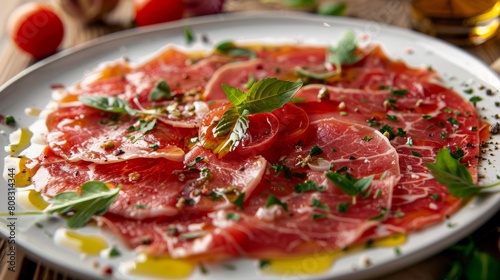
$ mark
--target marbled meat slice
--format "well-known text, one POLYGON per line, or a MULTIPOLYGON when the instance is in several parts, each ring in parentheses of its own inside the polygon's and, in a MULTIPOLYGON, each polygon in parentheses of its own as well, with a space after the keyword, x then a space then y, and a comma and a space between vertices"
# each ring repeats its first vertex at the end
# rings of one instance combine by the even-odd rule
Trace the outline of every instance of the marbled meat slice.
MULTIPOLYGON (((312 170, 308 167, 290 167, 292 173, 305 175, 288 177, 269 166, 258 186, 250 193, 239 208, 216 210, 205 215, 192 215, 188 212, 175 219, 142 221, 140 226, 134 226, 132 220, 119 220, 116 216, 106 215, 98 219, 122 235, 129 245, 153 254, 168 254, 174 257, 204 256, 210 258, 221 258, 232 256, 274 257, 315 252, 319 250, 330 251, 346 247, 356 242, 363 233, 379 224, 385 218, 384 211, 391 208, 392 189, 399 177, 398 155, 386 138, 374 130, 367 127, 330 119, 311 124, 311 136, 303 143, 302 150, 289 152, 290 162, 285 159, 285 164, 294 163, 296 159, 306 157, 312 147, 318 145, 325 151, 322 158, 340 166, 345 167, 356 176, 376 176, 365 198, 358 197, 355 204, 352 197, 346 194, 325 177, 325 172, 312 170), (314 182, 321 190, 297 191, 294 187, 305 182, 314 182), (287 204, 287 210, 279 205, 265 207, 270 194, 287 204), (150 237, 148 245, 140 242, 144 236, 150 237), (363 136, 372 136, 372 141, 363 141, 363 136), (344 206, 347 210, 340 210, 344 206)), ((211 163, 212 159, 205 161, 198 162, 211 163)))
POLYGON ((45 137, 46 141, 51 149, 60 156, 70 161, 84 160, 103 164, 135 158, 154 158, 163 157, 171 160, 182 161, 184 156, 185 140, 196 136, 196 130, 190 129, 175 128, 169 125, 151 118, 132 117, 125 114, 115 114, 101 111, 82 105, 80 106, 62 107, 50 114, 46 121, 48 132, 45 137))

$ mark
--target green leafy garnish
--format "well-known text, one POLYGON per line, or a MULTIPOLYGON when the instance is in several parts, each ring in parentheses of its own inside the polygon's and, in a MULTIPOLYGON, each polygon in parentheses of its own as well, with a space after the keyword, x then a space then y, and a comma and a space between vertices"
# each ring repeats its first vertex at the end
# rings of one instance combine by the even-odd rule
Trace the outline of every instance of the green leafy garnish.
POLYGON ((302 193, 310 191, 315 191, 324 192, 325 190, 325 188, 318 185, 313 181, 306 181, 299 184, 294 187, 295 192, 300 193, 302 193))
POLYGON ((339 73, 336 69, 336 71, 328 71, 323 73, 319 73, 311 71, 303 67, 296 67, 294 70, 298 75, 304 77, 313 79, 318 80, 325 80, 334 76, 338 74, 339 73))
POLYGON ((184 233, 179 235, 179 238, 186 240, 195 239, 203 236, 207 234, 207 231, 194 231, 196 232, 192 232, 184 233))
POLYGON ((270 194, 266 202, 266 208, 268 208, 272 206, 273 205, 278 205, 282 207, 287 213, 288 211, 288 207, 287 203, 282 202, 277 198, 274 195, 270 194))
POLYGON ((271 264, 270 260, 260 260, 259 263, 259 265, 258 265, 260 269, 263 269, 267 267, 271 264))
POLYGON ((313 146, 310 151, 309 154, 309 156, 313 157, 314 156, 319 155, 323 153, 322 149, 317 146, 313 146))
POLYGON ((405 94, 409 91, 406 89, 401 89, 397 90, 391 89, 391 94, 395 96, 402 96, 407 95, 405 94))
POLYGON ((339 203, 337 206, 337 211, 340 213, 344 213, 348 211, 348 207, 352 204, 349 202, 345 202, 347 203, 339 203))
POLYGON ((237 197, 233 202, 232 200, 232 204, 239 208, 239 209, 243 210, 244 206, 243 206, 245 195, 245 193, 243 192, 241 193, 239 193, 237 197))
POLYGON ((380 212, 379 214, 369 218, 369 220, 373 221, 376 220, 380 220, 384 218, 387 214, 388 213, 388 209, 384 207, 382 207, 380 208, 380 212))
POLYGON ((342 69, 342 64, 354 64, 362 58, 362 55, 356 53, 357 47, 357 41, 355 36, 352 31, 348 31, 338 43, 337 46, 329 46, 328 51, 327 57, 327 61, 334 64, 336 68, 337 73, 341 73, 342 69))
POLYGON ((76 192, 71 191, 67 192, 63 192, 56 195, 52 204, 43 211, 46 213, 51 214, 56 212, 64 215, 71 214, 71 215, 67 220, 68 227, 73 228, 83 227, 94 215, 103 215, 108 209, 110 205, 114 202, 117 197, 121 187, 110 189, 107 187, 105 183, 98 181, 88 181, 81 186, 81 195, 76 192))
POLYGON ((324 15, 337 16, 341 16, 345 14, 347 10, 348 6, 347 3, 343 2, 328 2, 319 5, 317 11, 318 14, 324 15))
POLYGON ((158 80, 160 81, 157 81, 153 88, 151 90, 149 96, 149 100, 153 101, 157 101, 164 98, 167 99, 171 98, 171 91, 170 87, 166 81, 162 79, 158 80))
POLYGON ((500 261, 486 252, 475 246, 473 240, 469 236, 468 243, 461 242, 450 247, 447 251, 447 256, 451 255, 453 258, 449 270, 446 274, 443 279, 468 279, 495 280, 500 278, 500 261))
POLYGON ((189 167, 191 167, 198 163, 198 162, 203 161, 207 158, 203 156, 197 156, 194 160, 186 164, 189 167))
POLYGON ((256 55, 252 50, 240 47, 239 47, 232 41, 224 41, 215 46, 215 51, 216 51, 222 54, 233 57, 247 57, 254 58, 257 56, 256 55))
POLYGON ((100 110, 108 112, 119 113, 123 113, 131 115, 137 114, 138 112, 130 107, 129 103, 125 100, 117 97, 110 96, 106 97, 100 96, 92 96, 94 95, 87 96, 83 95, 78 97, 79 101, 81 101, 84 105, 100 110))
POLYGON ((213 130, 214 140, 200 137, 200 141, 205 148, 210 149, 221 157, 234 150, 241 142, 246 135, 249 123, 248 115, 267 112, 271 112, 281 107, 290 100, 295 93, 301 88, 302 82, 293 82, 280 80, 273 78, 266 78, 252 84, 251 88, 246 93, 237 88, 231 87, 224 84, 222 87, 228 99, 234 106, 225 111, 213 130))
MULTIPOLYGON (((281 2, 290 7, 299 8, 315 7, 316 3, 316 0, 281 0, 281 2)), ((266 0, 264 1, 272 2, 272 0, 266 0)))
POLYGON ((184 33, 184 37, 185 35, 186 42, 188 45, 192 44, 195 40, 195 38, 192 31, 190 27, 187 26, 183 28, 184 33))
POLYGON ((331 209, 326 205, 322 203, 319 199, 313 199, 311 203, 311 206, 314 207, 328 211, 331 209))
POLYGON ((473 103, 474 107, 476 107, 477 103, 478 102, 484 100, 479 96, 473 96, 468 100, 473 103))
POLYGON ((434 163, 426 163, 425 166, 431 171, 431 175, 440 183, 447 186, 449 191, 451 194, 460 198, 465 198, 478 193, 486 189, 500 185, 500 182, 484 186, 474 184, 472 176, 465 166, 459 162, 456 158, 455 159, 447 148, 442 148, 438 153, 434 163))
POLYGON ((356 196, 363 193, 367 191, 373 179, 373 175, 366 177, 357 179, 353 177, 350 173, 346 173, 345 175, 334 172, 330 172, 326 174, 326 177, 347 194, 352 197, 352 205, 356 204, 356 196))
POLYGON ((11 115, 7 115, 6 117, 5 115, 5 120, 4 120, 6 125, 14 125, 16 123, 15 118, 11 115))
POLYGON ((226 219, 230 220, 237 221, 240 219, 240 215, 236 213, 227 213, 226 215, 226 219))

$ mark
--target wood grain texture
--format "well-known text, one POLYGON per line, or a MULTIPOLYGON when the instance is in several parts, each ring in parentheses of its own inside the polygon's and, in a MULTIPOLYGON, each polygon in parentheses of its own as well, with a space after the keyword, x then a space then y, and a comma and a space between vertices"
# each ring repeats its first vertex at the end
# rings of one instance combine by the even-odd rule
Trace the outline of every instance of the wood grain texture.
MULTIPOLYGON (((410 28, 408 13, 408 0, 350 0, 346 16, 365 19, 373 21, 373 25, 367 28, 378 28, 388 25, 410 28)), ((131 5, 131 0, 122 0, 121 4, 110 17, 113 25, 99 23, 91 25, 85 25, 69 17, 56 7, 56 10, 61 14, 65 27, 65 37, 60 49, 66 49, 95 38, 124 29, 130 21, 132 12, 131 5)), ((6 20, 13 9, 29 0, 10 0, 1 2, 0 13, 0 85, 6 82, 36 61, 17 49, 8 39, 6 31, 6 20)), ((54 280, 58 279, 75 280, 80 280, 59 272, 44 262, 31 256, 26 256, 20 248, 17 253, 17 260, 18 270, 14 273, 9 271, 5 261, 8 241, 0 237, 0 279, 11 280, 17 279, 24 280, 54 280)), ((449 255, 445 251, 440 253, 403 270, 378 279, 383 280, 394 280, 401 279, 418 280, 435 279, 444 274, 448 268, 450 261, 449 255)), ((479 241, 478 246, 498 256, 498 226, 500 226, 500 215, 498 212, 492 219, 472 235, 479 241)), ((493 69, 500 73, 500 42, 500 34, 480 46, 463 48, 487 64, 492 64, 493 69)), ((255 10, 269 10, 284 9, 285 7, 275 4, 264 4, 257 0, 227 0, 225 12, 233 12, 255 10)), ((37 0, 51 4, 51 0, 37 0)), ((321 2, 330 2, 327 0, 321 0, 321 2)))

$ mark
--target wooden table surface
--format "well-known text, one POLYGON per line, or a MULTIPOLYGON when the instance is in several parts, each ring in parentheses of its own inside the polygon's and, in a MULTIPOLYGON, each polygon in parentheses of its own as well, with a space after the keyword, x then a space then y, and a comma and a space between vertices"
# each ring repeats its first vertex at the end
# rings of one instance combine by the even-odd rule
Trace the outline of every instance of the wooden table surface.
MULTIPOLYGON (((103 24, 85 25, 64 14, 59 8, 55 7, 61 16, 65 27, 65 36, 62 46, 63 50, 97 37, 124 29, 123 25, 117 23, 128 22, 132 15, 131 0, 121 0, 120 5, 111 16, 112 24, 103 24)), ((371 20, 382 26, 391 25, 410 28, 408 13, 408 0, 350 0, 348 4, 347 16, 371 20)), ((21 52, 9 41, 6 29, 6 23, 8 16, 14 8, 29 0, 1 0, 0 15, 0 85, 4 83, 24 69, 36 62, 29 56, 21 52)), ((78 279, 59 272, 33 257, 25 254, 22 249, 18 249, 17 256, 17 268, 16 272, 8 272, 5 258, 7 243, 5 239, 0 238, 0 279, 41 279, 45 280, 54 279, 78 279)), ((451 260, 445 250, 414 265, 380 279, 388 280, 403 279, 439 279, 447 270, 451 260)), ((483 226, 472 234, 473 239, 479 247, 499 258, 499 243, 500 213, 498 213, 483 226)), ((500 69, 500 45, 500 33, 494 38, 479 46, 465 47, 463 48, 495 69, 500 69)), ((225 7, 225 12, 231 12, 255 10, 276 9, 276 4, 264 4, 257 0, 227 0, 225 7)), ((36 2, 45 2, 52 4, 53 0, 40 0, 36 2)), ((327 3, 329 0, 320 0, 327 3)))

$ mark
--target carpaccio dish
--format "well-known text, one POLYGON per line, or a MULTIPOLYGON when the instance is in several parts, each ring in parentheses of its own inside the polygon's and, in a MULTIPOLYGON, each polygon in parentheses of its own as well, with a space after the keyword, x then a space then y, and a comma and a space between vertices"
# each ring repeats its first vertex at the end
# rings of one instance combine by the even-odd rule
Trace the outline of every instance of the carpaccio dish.
POLYGON ((379 44, 344 49, 325 46, 279 45, 241 45, 225 41, 207 53, 181 51, 174 46, 167 46, 152 58, 135 66, 123 59, 105 64, 72 86, 59 88, 46 116, 45 150, 28 163, 35 189, 49 199, 66 191, 78 191, 86 181, 100 181, 112 188, 121 187, 115 200, 104 214, 93 216, 99 225, 114 232, 131 248, 148 254, 212 261, 238 257, 248 257, 261 260, 336 251, 383 237, 416 231, 443 220, 463 206, 463 200, 450 194, 447 187, 434 178, 424 163, 433 163, 442 147, 458 155, 476 183, 482 131, 489 129, 480 120, 473 104, 440 83, 438 74, 429 68, 411 68, 402 62, 389 59, 379 44))

